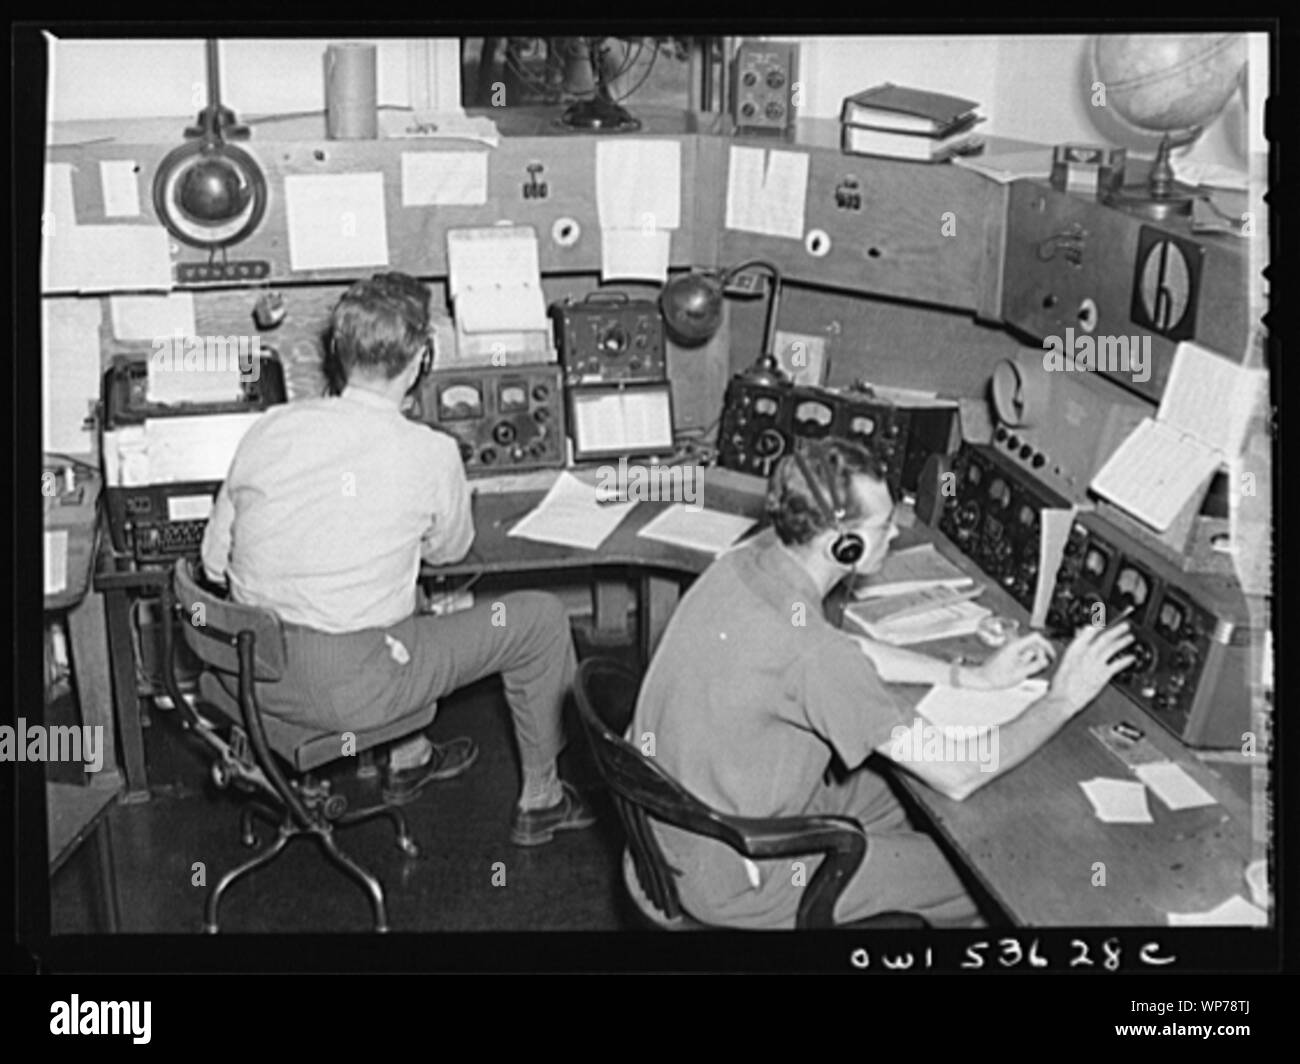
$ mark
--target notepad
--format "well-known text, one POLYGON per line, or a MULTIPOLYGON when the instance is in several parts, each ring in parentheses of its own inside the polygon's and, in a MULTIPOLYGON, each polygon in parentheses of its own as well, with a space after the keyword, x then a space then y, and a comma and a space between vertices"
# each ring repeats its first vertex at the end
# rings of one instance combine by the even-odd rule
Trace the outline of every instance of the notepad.
POLYGON ((667 508, 639 531, 638 536, 705 552, 716 557, 727 550, 735 541, 755 524, 755 519, 706 508, 694 509, 683 504, 676 504, 667 508))
POLYGON ((496 226, 447 230, 449 287, 458 324, 468 333, 527 331, 546 331, 549 327, 541 284, 536 230, 529 226, 496 226))
POLYGON ((888 554, 876 578, 854 589, 855 598, 863 600, 894 596, 932 587, 970 587, 974 579, 967 575, 955 564, 938 552, 932 544, 923 544, 888 554))
POLYGON ((1029 706, 1043 697, 1048 689, 1047 681, 1030 679, 1014 687, 995 690, 975 690, 936 684, 918 704, 915 711, 935 725, 947 727, 982 727, 1006 724, 1021 715, 1029 706))
POLYGON ((1171 912, 1166 915, 1171 926, 1266 926, 1268 921, 1267 912, 1238 894, 1210 910, 1200 913, 1177 913, 1171 912))
POLYGON ((1113 453, 1091 482, 1093 492, 1110 500, 1156 531, 1165 531, 1219 467, 1239 454, 1262 379, 1259 371, 1244 368, 1194 343, 1184 342, 1178 346, 1156 419, 1145 418, 1113 453))
POLYGON ((1159 797, 1170 810, 1179 810, 1217 804, 1217 800, 1194 780, 1187 772, 1174 762, 1164 761, 1134 767, 1134 774, 1159 797))
POLYGON ((566 471, 559 476, 544 499, 509 531, 509 536, 562 545, 596 550, 623 520, 634 503, 601 503, 602 494, 595 485, 585 483, 566 471))
POLYGON ((1152 823, 1153 819, 1148 808, 1145 786, 1141 782, 1100 778, 1079 782, 1091 804, 1099 820, 1110 823, 1152 823))

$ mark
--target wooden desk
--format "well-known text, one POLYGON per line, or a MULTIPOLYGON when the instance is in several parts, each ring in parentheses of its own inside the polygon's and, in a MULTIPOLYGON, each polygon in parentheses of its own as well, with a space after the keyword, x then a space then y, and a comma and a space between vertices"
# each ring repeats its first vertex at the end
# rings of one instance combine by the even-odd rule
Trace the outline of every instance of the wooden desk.
POLYGON ((98 543, 98 502, 102 481, 99 475, 77 469, 79 499, 53 505, 45 511, 44 531, 62 530, 67 532, 66 585, 62 591, 44 596, 44 612, 65 614, 74 681, 83 725, 103 728, 103 760, 101 771, 94 776, 94 786, 116 792, 122 783, 118 767, 105 614, 106 604, 103 596, 92 586, 98 543))
POLYGON ((106 820, 116 794, 100 788, 48 782, 46 788, 49 867, 51 881, 89 836, 94 836, 97 855, 99 878, 96 894, 102 907, 100 917, 105 930, 116 933, 119 922, 119 908, 111 841, 111 828, 106 820))
MULTIPOLYGON (((477 537, 467 558, 453 565, 424 568, 422 577, 455 577, 480 573, 519 574, 568 570, 590 571, 595 582, 598 625, 604 615, 607 630, 619 627, 610 618, 625 619, 628 602, 617 586, 598 579, 611 570, 626 570, 638 580, 643 654, 648 660, 679 598, 681 578, 700 573, 712 559, 707 554, 643 538, 636 533, 669 503, 645 502, 637 504, 598 550, 593 551, 531 541, 509 536, 510 528, 543 498, 553 475, 532 478, 539 486, 507 491, 476 490, 472 504, 477 537)), ((94 583, 107 600, 114 694, 121 733, 127 783, 126 802, 149 800, 141 727, 140 697, 136 686, 134 652, 131 644, 130 595, 157 593, 171 577, 170 567, 135 568, 104 547, 94 583)), ((703 470, 703 501, 706 506, 759 517, 764 502, 760 482, 749 476, 718 469, 703 470)))
MULTIPOLYGON (((1237 893, 1250 897, 1243 873, 1252 856, 1250 804, 1168 732, 1115 689, 1108 687, 1092 704, 1024 762, 961 802, 949 800, 901 769, 895 773, 964 863, 1016 923, 1024 925, 1167 926, 1166 913, 1207 911, 1237 893), (1090 734, 1089 727, 1125 720, 1142 728, 1151 742, 1216 798, 1220 804, 1174 812, 1148 794, 1152 824, 1108 824, 1097 819, 1079 783, 1097 777, 1134 779, 1130 771, 1090 734)), ((896 547, 927 541, 970 574, 990 584, 979 601, 996 612, 1027 624, 1027 612, 984 575, 937 531, 918 526, 901 535, 896 547)), ((972 636, 921 645, 917 649, 946 658, 959 653, 981 659, 993 652, 972 636)), ((894 689, 906 704, 916 705, 927 688, 902 684, 894 689)))

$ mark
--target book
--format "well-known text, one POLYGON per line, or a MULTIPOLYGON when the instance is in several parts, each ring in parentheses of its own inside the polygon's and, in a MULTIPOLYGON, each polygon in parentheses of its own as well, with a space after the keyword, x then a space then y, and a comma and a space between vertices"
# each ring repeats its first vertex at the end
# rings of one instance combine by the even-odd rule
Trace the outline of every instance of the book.
POLYGON ((983 585, 974 585, 961 588, 939 585, 919 588, 899 594, 857 602, 847 607, 845 612, 867 632, 887 622, 895 622, 920 615, 932 613, 977 597, 984 591, 983 585))
POLYGON ((842 126, 842 150, 849 153, 882 156, 917 161, 938 162, 960 153, 971 151, 981 144, 979 139, 970 135, 971 128, 983 119, 972 115, 947 136, 935 137, 915 133, 893 132, 860 125, 846 124, 842 126))
POLYGON ((942 137, 970 116, 978 105, 976 101, 934 92, 909 88, 886 82, 845 98, 840 119, 846 124, 871 127, 875 129, 942 137))

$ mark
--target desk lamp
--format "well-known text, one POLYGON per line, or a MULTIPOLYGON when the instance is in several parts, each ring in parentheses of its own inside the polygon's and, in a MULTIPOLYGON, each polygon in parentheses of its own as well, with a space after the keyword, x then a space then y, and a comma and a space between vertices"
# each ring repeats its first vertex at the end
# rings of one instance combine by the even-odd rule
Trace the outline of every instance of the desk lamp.
POLYGON ((772 351, 782 278, 779 269, 767 260, 751 259, 723 271, 693 272, 677 276, 665 284, 660 299, 667 334, 682 347, 698 347, 714 336, 722 322, 724 295, 753 296, 759 292, 751 279, 739 280, 749 270, 759 268, 770 274, 770 295, 759 358, 744 373, 745 377, 758 383, 773 385, 790 382, 772 351))

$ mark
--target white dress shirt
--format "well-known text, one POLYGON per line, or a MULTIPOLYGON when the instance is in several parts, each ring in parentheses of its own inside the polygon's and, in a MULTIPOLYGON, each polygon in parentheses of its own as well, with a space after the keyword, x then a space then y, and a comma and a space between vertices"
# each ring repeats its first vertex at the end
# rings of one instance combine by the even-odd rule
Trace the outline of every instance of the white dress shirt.
POLYGON ((244 435, 217 497, 202 544, 202 561, 210 578, 228 582, 235 602, 270 608, 284 620, 333 634, 394 625, 412 614, 416 607, 416 581, 422 557, 433 565, 463 559, 474 538, 469 491, 457 444, 450 436, 405 418, 388 399, 369 391, 348 386, 341 396, 300 401, 268 409, 244 435))

